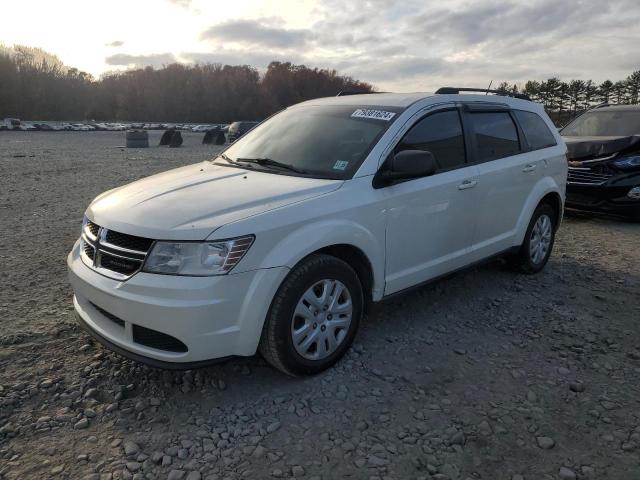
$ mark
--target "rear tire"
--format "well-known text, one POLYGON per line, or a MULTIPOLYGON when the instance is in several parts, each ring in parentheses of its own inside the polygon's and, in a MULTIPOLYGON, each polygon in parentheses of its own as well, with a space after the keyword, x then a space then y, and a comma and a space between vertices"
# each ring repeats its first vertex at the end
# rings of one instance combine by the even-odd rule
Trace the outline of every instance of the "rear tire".
POLYGON ((354 338, 363 314, 364 300, 362 286, 356 273, 350 265, 338 258, 323 254, 314 254, 292 269, 279 288, 273 300, 266 319, 258 348, 264 359, 274 367, 290 375, 308 375, 318 373, 332 366, 346 353, 354 338))
POLYGON ((524 240, 517 254, 513 257, 512 262, 521 272, 529 274, 537 273, 543 269, 548 261, 552 251, 555 239, 557 215, 554 209, 548 203, 543 203, 538 206, 533 214, 526 232, 524 240))

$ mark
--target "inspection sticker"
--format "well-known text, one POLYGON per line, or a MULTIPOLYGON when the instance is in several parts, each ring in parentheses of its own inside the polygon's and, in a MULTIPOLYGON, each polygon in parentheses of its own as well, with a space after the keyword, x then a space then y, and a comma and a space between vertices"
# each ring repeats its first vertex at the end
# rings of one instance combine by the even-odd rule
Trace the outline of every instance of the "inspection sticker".
POLYGON ((395 113, 386 111, 379 110, 365 109, 358 109, 352 113, 351 117, 358 118, 363 118, 376 119, 380 120, 387 121, 391 120, 395 115, 395 113))
POLYGON ((334 165, 333 168, 335 170, 345 170, 348 165, 349 162, 347 161, 337 160, 334 165))

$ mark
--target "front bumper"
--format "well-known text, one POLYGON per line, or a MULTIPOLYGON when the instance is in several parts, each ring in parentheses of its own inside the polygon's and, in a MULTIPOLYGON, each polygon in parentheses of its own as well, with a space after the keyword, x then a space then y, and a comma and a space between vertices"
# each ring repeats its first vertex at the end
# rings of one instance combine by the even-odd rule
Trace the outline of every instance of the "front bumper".
POLYGON ((640 218, 640 200, 634 199, 627 196, 630 190, 636 186, 640 185, 640 177, 638 177, 636 182, 609 182, 604 185, 578 185, 567 183, 566 200, 565 206, 569 209, 593 212, 599 212, 635 218, 640 218))
POLYGON ((151 274, 140 272, 123 282, 100 275, 81 261, 78 241, 67 258, 70 279, 74 292, 74 308, 82 326, 90 330, 93 336, 108 347, 135 360, 165 368, 191 368, 209 363, 213 360, 237 355, 244 356, 253 355, 256 351, 265 318, 275 292, 288 272, 286 267, 259 270, 213 277, 189 277, 151 274))

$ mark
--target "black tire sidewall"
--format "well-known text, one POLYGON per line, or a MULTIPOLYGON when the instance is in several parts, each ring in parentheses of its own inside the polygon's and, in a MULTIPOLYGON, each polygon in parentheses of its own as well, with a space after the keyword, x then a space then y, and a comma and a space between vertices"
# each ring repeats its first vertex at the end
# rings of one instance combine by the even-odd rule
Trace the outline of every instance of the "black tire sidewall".
POLYGON ((550 206, 546 204, 541 204, 536 208, 528 226, 521 249, 520 254, 522 264, 526 271, 532 273, 536 273, 540 271, 544 268, 550 257, 554 246, 557 220, 557 216, 555 210, 550 206), (538 263, 533 263, 530 253, 530 243, 532 230, 541 215, 547 215, 551 219, 552 225, 551 239, 547 253, 542 262, 538 263))
POLYGON ((364 305, 362 287, 355 271, 345 262, 334 257, 322 256, 302 265, 303 272, 292 271, 282 284, 276 295, 269 314, 269 321, 274 322, 276 347, 279 353, 280 358, 286 369, 295 374, 310 374, 317 373, 335 364, 345 353, 353 341, 357 331, 363 312, 364 305), (304 358, 295 350, 291 333, 291 324, 296 306, 304 293, 313 285, 324 279, 340 280, 348 289, 353 303, 352 319, 347 335, 336 351, 324 359, 312 361, 304 358))

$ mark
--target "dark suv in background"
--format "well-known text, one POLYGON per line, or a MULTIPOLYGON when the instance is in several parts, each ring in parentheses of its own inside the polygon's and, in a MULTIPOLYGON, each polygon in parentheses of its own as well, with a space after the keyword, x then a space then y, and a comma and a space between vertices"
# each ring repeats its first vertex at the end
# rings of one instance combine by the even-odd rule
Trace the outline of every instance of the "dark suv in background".
POLYGON ((566 205, 568 209, 608 213, 630 217, 640 220, 640 105, 603 105, 587 111, 559 131, 567 144, 569 162, 566 205))
POLYGON ((256 126, 260 122, 254 121, 238 121, 232 123, 229 127, 228 131, 227 138, 229 142, 234 142, 243 135, 256 126))

